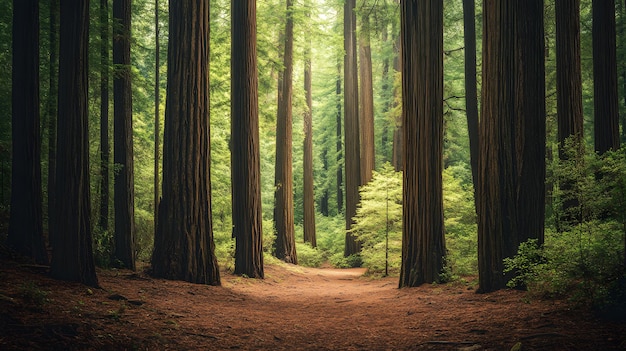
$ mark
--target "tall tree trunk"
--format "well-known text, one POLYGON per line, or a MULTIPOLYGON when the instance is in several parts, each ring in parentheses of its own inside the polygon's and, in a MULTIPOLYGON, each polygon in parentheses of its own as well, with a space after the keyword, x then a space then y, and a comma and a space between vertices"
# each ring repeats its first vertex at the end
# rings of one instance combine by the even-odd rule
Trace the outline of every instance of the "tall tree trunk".
POLYGON ((476 71, 476 40, 475 17, 475 0, 463 0, 464 45, 465 45, 464 55, 465 59, 465 90, 466 112, 470 151, 470 162, 473 182, 475 193, 477 188, 478 157, 478 126, 479 122, 478 105, 478 100, 476 71))
POLYGON ((11 210, 7 243, 20 253, 31 258, 38 263, 44 264, 48 262, 43 233, 41 166, 41 143, 39 97, 39 4, 37 0, 13 0, 13 32, 12 117, 12 169, 11 210))
POLYGON ((342 90, 341 67, 341 63, 338 63, 337 68, 338 73, 336 83, 336 97, 337 101, 336 108, 336 155, 337 167, 336 176, 337 210, 338 214, 344 212, 343 171, 343 164, 344 160, 343 156, 342 113, 342 90))
POLYGON ((275 191, 274 223, 276 231, 276 239, 274 243, 274 256, 288 263, 297 264, 297 258, 295 242, 293 203, 292 140, 292 94, 293 88, 292 84, 293 62, 293 0, 286 0, 286 17, 284 56, 284 67, 282 79, 282 98, 279 102, 277 119, 276 146, 275 191))
POLYGON ((483 89, 480 128, 480 149, 478 183, 478 214, 479 292, 487 292, 503 288, 507 278, 503 274, 503 258, 515 256, 520 242, 532 238, 543 240, 543 222, 545 198, 545 86, 543 27, 543 0, 508 3, 495 0, 485 0, 483 4, 484 17, 483 60, 483 89))
POLYGON ((593 26, 592 30, 593 44, 594 101, 594 131, 595 151, 601 154, 610 150, 616 150, 620 148, 619 131, 619 116, 617 84, 616 43, 615 8, 615 0, 593 0, 592 5, 593 26))
POLYGON ((155 106, 154 129, 154 205, 154 232, 156 236, 158 218, 159 196, 159 189, 160 183, 159 179, 160 139, 160 43, 159 4, 159 0, 155 0, 155 106))
POLYGON ((362 20, 359 45, 359 62, 360 90, 359 88, 361 108, 359 116, 360 136, 361 174, 361 180, 362 184, 367 184, 372 178, 372 173, 375 167, 374 123, 374 112, 371 51, 370 42, 370 23, 368 10, 364 10, 367 12, 362 14, 362 20))
POLYGON ((209 2, 200 0, 170 1, 169 14, 169 31, 166 110, 164 136, 163 173, 163 195, 160 203, 158 224, 152 261, 152 268, 154 276, 203 284, 220 285, 219 269, 214 251, 211 204, 209 104, 209 2))
MULTIPOLYGON (((577 157, 582 157, 584 153, 583 148, 583 115, 582 92, 581 62, 580 53, 580 0, 557 0, 555 3, 556 25, 557 115, 559 151, 559 158, 564 161, 568 158, 567 154, 564 149, 566 139, 572 137, 577 148, 577 157)), ((572 221, 579 216, 572 213, 578 206, 578 201, 575 196, 565 198, 562 206, 563 218, 557 218, 557 227, 562 229, 562 224, 572 221)), ((560 184, 561 189, 564 193, 568 193, 572 186, 567 181, 560 184)))
POLYGON ((443 4, 440 0, 419 0, 401 2, 401 33, 404 52, 402 59, 403 115, 404 138, 406 142, 404 152, 402 262, 399 287, 410 287, 437 281, 443 269, 443 260, 445 253, 442 182, 443 159, 443 4))
POLYGON ((519 219, 517 231, 518 236, 506 254, 509 258, 516 254, 519 243, 532 239, 537 239, 539 244, 543 244, 544 238, 545 208, 546 152, 545 62, 544 27, 544 0, 527 0, 522 2, 516 2, 517 9, 516 14, 516 79, 515 98, 516 112, 515 139, 517 182, 517 213, 519 219))
POLYGON ((114 163, 120 167, 115 173, 114 192, 115 224, 115 258, 121 262, 128 269, 135 270, 135 252, 134 187, 133 139, 132 116, 131 64, 130 59, 131 24, 131 0, 113 0, 113 18, 115 22, 113 41, 113 62, 116 68, 116 73, 114 79, 114 163))
MULTIPOLYGON (((385 100, 383 103, 382 112, 383 116, 387 116, 393 104, 393 75, 389 75, 390 65, 390 61, 389 56, 385 55, 382 64, 382 83, 381 90, 385 100)), ((390 162, 392 161, 392 157, 389 153, 388 141, 389 137, 389 123, 384 123, 382 128, 381 139, 381 153, 383 156, 383 163, 390 162)), ((385 22, 382 27, 381 40, 384 47, 389 46, 389 41, 388 24, 385 22)), ((385 1, 383 6, 387 6, 386 1, 385 1)))
POLYGON ((89 145, 87 96, 88 86, 89 1, 60 0, 60 27, 58 121, 56 184, 56 194, 62 194, 63 200, 58 202, 53 213, 56 217, 54 231, 55 245, 52 252, 51 273, 54 278, 79 282, 93 286, 98 285, 95 269, 92 246, 92 230, 90 216, 89 145))
MULTIPOLYGON (((312 247, 316 247, 315 208, 315 201, 313 175, 313 146, 312 139, 313 135, 312 128, 312 87, 311 64, 311 40, 307 30, 305 32, 306 40, 305 38, 304 67, 304 88, 306 96, 306 109, 303 117, 304 123, 304 136, 303 185, 303 222, 304 241, 310 243, 312 247)), ((310 24, 310 3, 305 3, 307 20, 310 24)))
POLYGON ((109 167, 110 157, 109 134, 109 69, 110 65, 109 52, 109 13, 108 0, 100 0, 100 9, 99 13, 100 17, 100 95, 101 97, 100 106, 100 207, 98 225, 103 231, 108 231, 109 227, 109 167))
POLYGON ((235 274, 256 278, 264 278, 262 235, 262 219, 260 173, 259 126, 258 109, 258 83, 256 41, 256 0, 231 0, 232 31, 231 62, 231 158, 232 194, 233 236, 236 240, 235 257, 235 274))
POLYGON ((344 94, 344 122, 345 144, 345 174, 346 208, 345 212, 346 226, 346 232, 344 253, 346 257, 360 252, 360 245, 350 231, 359 201, 360 201, 359 188, 361 184, 360 145, 360 135, 358 103, 358 81, 357 58, 355 0, 346 0, 344 4, 344 79, 345 83, 344 94))
POLYGON ((56 177, 57 121, 58 116, 57 111, 58 83, 58 49, 59 41, 58 32, 59 0, 51 0, 50 7, 50 23, 49 34, 50 48, 49 65, 50 69, 49 86, 49 94, 47 103, 48 119, 48 175, 47 186, 48 196, 47 200, 48 214, 48 238, 50 247, 54 246, 54 237, 52 236, 55 218, 52 214, 56 205, 56 195, 55 191, 56 177))
MULTIPOLYGON (((393 135, 392 163, 396 172, 403 170, 403 136, 401 116, 398 116, 396 122, 393 135)), ((402 72, 401 64, 400 63, 402 55, 402 45, 400 40, 400 36, 395 33, 397 32, 394 27, 393 33, 397 36, 395 40, 395 55, 393 63, 394 71, 394 75, 398 72, 402 72)), ((397 101, 401 99, 402 93, 401 85, 396 88, 394 83, 394 94, 393 102, 395 108, 398 104, 397 101)))

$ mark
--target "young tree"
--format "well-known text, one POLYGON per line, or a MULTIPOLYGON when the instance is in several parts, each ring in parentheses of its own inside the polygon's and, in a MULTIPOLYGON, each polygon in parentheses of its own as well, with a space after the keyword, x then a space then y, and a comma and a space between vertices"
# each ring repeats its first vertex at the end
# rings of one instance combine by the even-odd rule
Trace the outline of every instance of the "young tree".
POLYGON ((437 281, 443 269, 443 260, 445 252, 443 217, 442 173, 443 161, 443 3, 439 0, 402 1, 401 8, 401 21, 403 56, 402 55, 403 121, 405 146, 404 151, 402 263, 399 287, 410 287, 437 281))
POLYGON ((358 105, 358 79, 356 43, 356 25, 355 0, 346 0, 344 4, 344 80, 345 84, 344 91, 344 117, 345 151, 344 157, 345 173, 346 208, 345 212, 346 224, 346 233, 344 253, 346 257, 360 252, 360 245, 350 231, 359 201, 359 186, 361 185, 360 136, 358 105))
POLYGON ((12 115, 12 169, 11 210, 7 243, 21 254, 32 258, 35 262, 43 264, 48 262, 43 233, 41 167, 41 150, 39 98, 39 5, 37 0, 13 0, 13 32, 12 115))
POLYGON ((231 160, 232 197, 233 235, 236 241, 235 256, 235 273, 256 278, 264 278, 263 257, 261 196, 258 102, 258 90, 256 40, 256 0, 231 0, 232 41, 231 52, 231 160))
POLYGON ((340 166, 343 161, 343 154, 342 121, 342 90, 341 67, 341 63, 338 61, 337 68, 336 88, 335 90, 336 96, 336 160, 337 164, 336 179, 337 207, 337 213, 342 213, 344 210, 344 193, 343 189, 344 185, 343 180, 343 168, 340 166))
POLYGON ((110 65, 109 52, 109 11, 108 0, 100 0, 100 7, 99 11, 100 21, 100 94, 101 98, 100 107, 100 207, 98 225, 101 229, 105 231, 109 229, 109 168, 110 156, 109 133, 109 69, 110 65))
POLYGON ((370 40, 370 13, 372 9, 366 8, 362 8, 363 12, 361 16, 361 27, 359 45, 359 71, 360 87, 359 91, 360 95, 360 105, 361 107, 359 116, 360 136, 361 178, 362 184, 366 184, 372 179, 372 172, 375 167, 374 123, 374 104, 373 93, 372 62, 370 40))
POLYGON ((135 254, 134 181, 133 144, 132 111, 131 68, 130 55, 131 25, 131 0, 113 0, 113 18, 115 23, 113 33, 113 62, 116 68, 114 79, 114 163, 120 168, 115 172, 114 193, 115 223, 115 258, 121 262, 125 268, 135 270, 135 254))
POLYGON ((90 201, 88 115, 87 103, 88 83, 89 1, 60 0, 60 26, 58 124, 56 181, 56 194, 62 194, 64 201, 58 201, 52 214, 56 217, 53 235, 55 242, 52 253, 51 274, 55 278, 79 282, 92 286, 98 286, 92 248, 91 205, 90 201))
POLYGON ((592 26, 593 52, 594 100, 594 132, 595 150, 601 154, 609 150, 616 150, 620 148, 619 129, 619 115, 617 81, 616 44, 615 0, 593 0, 592 5, 593 27, 592 26))
POLYGON ((164 138, 163 173, 163 195, 160 205, 157 231, 152 259, 152 268, 154 276, 205 284, 220 285, 219 269, 214 252, 211 209, 209 103, 209 2, 200 0, 170 1, 169 15, 168 76, 164 138))
MULTIPOLYGON (((315 202, 314 191, 313 168, 313 150, 312 113, 312 87, 311 64, 311 40, 309 32, 305 30, 304 75, 304 88, 306 96, 306 109, 303 117, 304 123, 304 142, 303 183, 303 221, 304 241, 310 243, 312 247, 316 247, 315 216, 315 202)), ((306 2, 304 6, 306 11, 306 18, 310 23, 310 3, 306 2)))
POLYGON ((293 192, 292 149, 292 94, 293 88, 292 84, 293 62, 293 0, 286 0, 286 18, 283 74, 282 75, 282 99, 279 99, 276 134, 275 196, 274 221, 276 232, 276 239, 274 243, 274 256, 288 263, 297 264, 297 258, 295 242, 293 192))

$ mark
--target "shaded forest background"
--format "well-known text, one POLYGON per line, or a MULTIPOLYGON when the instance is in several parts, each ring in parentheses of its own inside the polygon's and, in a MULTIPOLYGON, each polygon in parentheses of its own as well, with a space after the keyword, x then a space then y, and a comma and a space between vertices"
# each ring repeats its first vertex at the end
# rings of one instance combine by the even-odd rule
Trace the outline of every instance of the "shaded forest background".
MULTIPOLYGON (((293 4, 293 63, 292 126, 293 212, 298 265, 319 266, 327 262, 336 267, 366 266, 371 274, 399 274, 401 263, 402 208, 401 141, 399 135, 401 111, 399 60, 400 4, 394 1, 356 1, 357 33, 359 52, 369 45, 371 52, 371 73, 359 72, 359 88, 366 86, 362 74, 371 74, 373 128, 371 142, 373 156, 371 180, 360 189, 361 200, 349 235, 355 235, 361 246, 359 254, 346 255, 345 153, 343 132, 344 94, 344 2, 313 0, 293 4), (305 190, 304 183, 305 117, 308 110, 305 84, 307 55, 310 59, 313 167, 316 247, 305 242, 305 190)), ((576 280, 585 282, 580 290, 584 298, 595 299, 621 298, 608 295, 624 290, 624 252, 626 175, 623 150, 603 159, 594 154, 594 92, 592 26, 592 1, 580 1, 580 54, 585 163, 560 163, 557 136, 556 49, 555 3, 544 3, 545 34, 547 203, 545 248, 522 244, 522 254, 507 263, 522 279, 516 283, 550 294, 565 294, 576 280), (561 207, 573 195, 582 209, 575 217, 576 225, 564 228, 561 207), (593 181, 600 170, 605 175, 604 182, 593 181), (572 185, 570 189, 554 186, 560 182, 572 185)), ((166 1, 160 1, 157 9, 154 1, 132 1, 131 56, 134 192, 135 255, 140 262, 149 262, 154 248, 155 218, 155 174, 163 172, 157 158, 155 171, 155 140, 163 140, 167 66, 168 10, 166 1), (156 71, 162 76, 155 91, 156 71), (158 38, 155 26, 155 10, 158 15, 158 38), (161 114, 155 123, 155 108, 161 114)), ((464 15, 461 1, 445 0, 443 24, 443 202, 447 255, 442 281, 477 275, 477 228, 466 112, 464 15)), ((230 1, 212 0, 210 4, 210 125, 212 214, 215 251, 220 267, 235 271, 231 194, 231 62, 231 22, 230 1)), ((103 179, 113 179, 120 168, 111 157, 102 169, 102 112, 112 105, 113 78, 120 69, 102 58, 103 33, 113 34, 118 23, 102 19, 101 1, 90 1, 90 15, 89 30, 89 145, 94 259, 102 267, 120 266, 115 260, 113 187, 104 193, 103 179), (104 74, 112 79, 103 82, 104 74)), ((283 69, 284 24, 288 18, 284 1, 270 0, 257 2, 257 46, 259 129, 263 241, 266 261, 271 261, 274 241, 274 204, 279 86, 283 69)), ((0 0, 0 177, 0 206, 8 219, 11 195, 11 83, 12 2, 0 0)), ((51 53, 50 36, 51 12, 49 1, 40 3, 40 82, 42 161, 42 184, 48 183, 50 119, 47 106, 55 97, 48 83, 55 70, 47 64, 51 53)), ((626 142, 626 6, 620 0, 615 5, 618 93, 622 143, 626 142)), ((482 6, 476 5, 477 76, 481 78, 482 6)), ((44 233, 47 229, 48 209, 43 206, 44 233)), ((43 185, 43 204, 47 204, 48 189, 43 185)), ((113 119, 104 125, 112 131, 113 119)), ((113 146, 113 134, 106 137, 113 146)), ((359 56, 360 66, 367 56, 359 56)))

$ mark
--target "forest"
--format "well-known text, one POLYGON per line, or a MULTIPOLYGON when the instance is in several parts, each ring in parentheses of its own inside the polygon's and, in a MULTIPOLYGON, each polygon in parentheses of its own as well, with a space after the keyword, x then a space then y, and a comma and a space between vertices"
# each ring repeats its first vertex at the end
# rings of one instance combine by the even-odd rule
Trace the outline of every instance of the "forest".
POLYGON ((626 345, 626 191, 626 139, 626 1, 607 0, 502 1, 498 0, 123 0, 0 0, 0 281, 0 349, 44 349, 45 342, 71 349, 194 349, 198 348, 343 349, 623 349, 626 345), (315 329, 349 325, 350 319, 326 323, 323 314, 348 315, 368 303, 380 329, 364 329, 364 335, 385 335, 377 338, 333 332, 324 337, 304 330, 283 335, 283 328, 300 328, 289 319, 253 333, 245 326, 300 313, 298 306, 304 304, 315 329), (431 317, 437 333, 419 338, 381 326, 418 323, 413 314, 431 317), (381 300, 397 299, 410 307, 422 298, 451 311, 408 308, 381 300), (240 322, 222 322, 259 305, 261 309, 240 322), (212 323, 193 317, 187 302, 197 305, 199 313, 213 315, 212 323), (504 323, 514 326, 518 334, 495 337, 504 323), (37 322, 40 313, 49 313, 52 323, 37 322), (250 331, 257 340, 234 340, 250 331), (461 319, 451 328, 446 312, 461 319), (537 315, 551 315, 548 322, 537 321, 537 315), (230 311, 229 300, 242 309, 230 311), (99 337, 96 347, 87 341, 99 337))

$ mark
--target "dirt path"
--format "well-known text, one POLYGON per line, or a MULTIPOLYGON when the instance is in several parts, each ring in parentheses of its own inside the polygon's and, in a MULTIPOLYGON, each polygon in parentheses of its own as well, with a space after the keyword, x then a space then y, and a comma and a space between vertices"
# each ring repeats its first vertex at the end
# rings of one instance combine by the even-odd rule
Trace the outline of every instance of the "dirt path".
POLYGON ((222 273, 222 288, 155 279, 126 271, 99 271, 101 289, 88 289, 81 285, 58 282, 24 268, 1 262, 0 277, 0 349, 52 349, 227 350, 231 349, 290 350, 509 350, 520 342, 523 350, 626 350, 626 326, 597 320, 587 312, 570 310, 564 301, 529 301, 525 293, 510 290, 482 295, 463 285, 430 285, 409 289, 397 289, 397 278, 371 280, 362 276, 363 269, 342 270, 316 269, 285 265, 266 267, 266 280, 249 279, 222 273), (46 292, 46 300, 39 309, 30 309, 24 282, 35 282, 33 290, 46 292))

